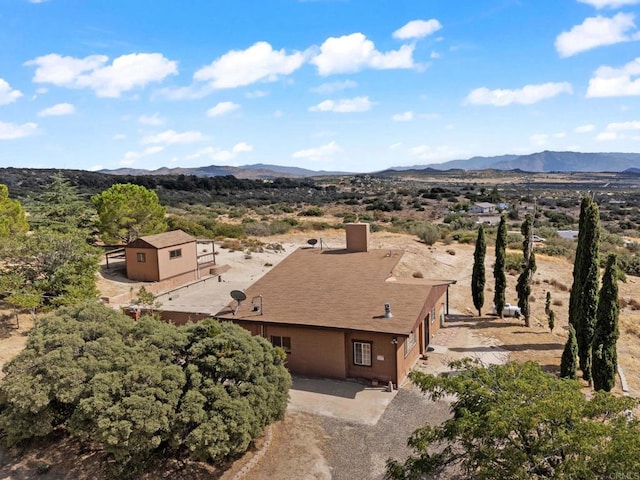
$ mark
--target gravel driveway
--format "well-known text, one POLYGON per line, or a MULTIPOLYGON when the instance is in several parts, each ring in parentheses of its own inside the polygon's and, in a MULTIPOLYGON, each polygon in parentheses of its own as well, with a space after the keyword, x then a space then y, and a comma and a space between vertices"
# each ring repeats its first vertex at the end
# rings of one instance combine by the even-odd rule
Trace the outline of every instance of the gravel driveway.
POLYGON ((411 453, 406 446, 407 440, 414 430, 425 424, 439 424, 449 417, 449 403, 442 401, 434 402, 427 400, 421 392, 413 387, 401 388, 375 426, 351 423, 328 417, 321 417, 321 424, 330 440, 324 443, 324 452, 333 480, 370 480, 383 479, 386 462, 389 458, 401 460, 411 453))

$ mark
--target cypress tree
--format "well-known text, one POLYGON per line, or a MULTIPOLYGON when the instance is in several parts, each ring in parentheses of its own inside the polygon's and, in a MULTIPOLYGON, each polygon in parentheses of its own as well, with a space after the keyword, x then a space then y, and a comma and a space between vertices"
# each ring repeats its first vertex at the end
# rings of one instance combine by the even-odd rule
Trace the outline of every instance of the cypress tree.
POLYGON ((577 378, 577 363, 578 348, 576 336, 576 332, 573 325, 569 325, 569 335, 561 358, 560 375, 561 377, 575 379, 577 378))
POLYGON ((474 262, 472 276, 472 295, 474 305, 478 312, 478 316, 482 316, 481 311, 484 304, 485 270, 486 243, 484 233, 484 229, 481 224, 478 231, 474 254, 474 262))
POLYGON ((506 260, 507 229, 505 216, 502 214, 498 228, 495 249, 495 254, 494 277, 495 281, 494 296, 494 303, 496 310, 501 319, 503 317, 503 311, 505 303, 506 279, 505 268, 506 260))
POLYGON ((545 307, 545 312, 547 316, 548 320, 548 325, 551 332, 553 332, 553 330, 555 326, 555 313, 551 308, 551 294, 548 290, 546 294, 545 307))
POLYGON ((592 349, 593 353, 593 362, 592 369, 594 390, 611 391, 615 383, 615 378, 617 370, 617 349, 616 344, 619 337, 618 323, 619 313, 617 260, 615 254, 609 254, 600 292, 597 313, 597 318, 592 349))
POLYGON ((530 317, 530 312, 529 299, 531 292, 531 286, 533 275, 537 268, 535 258, 535 254, 531 252, 528 263, 524 267, 523 271, 518 278, 516 288, 518 295, 518 304, 525 321, 525 326, 529 327, 531 326, 530 317))
POLYGON ((599 272, 599 238, 600 230, 598 205, 589 197, 584 197, 581 204, 578 241, 574 265, 573 280, 569 305, 569 323, 575 327, 578 346, 579 365, 585 380, 591 381, 592 344, 595 326, 598 300, 599 272))
POLYGON ((535 257, 532 250, 532 234, 533 218, 531 215, 527 215, 521 227, 521 232, 524 238, 523 243, 523 251, 524 263, 523 270, 518 278, 516 288, 518 296, 518 304, 525 321, 525 326, 530 327, 530 318, 529 297, 531 293, 531 286, 533 275, 536 269, 535 261, 535 257))

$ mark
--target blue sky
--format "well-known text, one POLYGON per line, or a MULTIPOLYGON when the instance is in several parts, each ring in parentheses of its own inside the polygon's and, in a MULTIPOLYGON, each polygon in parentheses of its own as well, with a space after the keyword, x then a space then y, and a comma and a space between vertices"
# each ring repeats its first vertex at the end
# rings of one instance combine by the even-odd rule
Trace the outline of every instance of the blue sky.
POLYGON ((0 166, 95 169, 181 167, 265 163, 299 166, 315 170, 372 171, 400 165, 421 165, 474 156, 554 150, 639 152, 640 148, 640 0, 189 0, 3 0, 0 10, 0 166))

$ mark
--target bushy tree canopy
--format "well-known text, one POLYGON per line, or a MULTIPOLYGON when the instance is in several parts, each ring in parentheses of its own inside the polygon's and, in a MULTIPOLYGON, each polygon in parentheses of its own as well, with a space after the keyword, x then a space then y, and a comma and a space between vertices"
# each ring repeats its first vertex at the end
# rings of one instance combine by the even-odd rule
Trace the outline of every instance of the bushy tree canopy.
POLYGON ((157 454, 187 455, 195 459, 216 462, 243 452, 266 425, 283 416, 286 406, 291 379, 283 364, 283 355, 263 338, 253 337, 237 325, 206 320, 198 324, 179 327, 145 316, 137 322, 100 304, 87 304, 80 306, 63 308, 41 321, 31 333, 25 349, 5 367, 6 377, 0 387, 0 428, 5 443, 11 445, 61 429, 70 435, 101 445, 122 469, 120 473, 134 473, 157 454))
POLYGON ((66 305, 97 297, 95 274, 98 268, 100 251, 86 243, 85 237, 79 232, 60 233, 49 229, 38 229, 31 235, 26 235, 6 246, 1 253, 0 258, 5 260, 0 266, 0 286, 6 291, 47 299, 47 303, 66 305))
POLYGON ((166 208, 160 204, 157 194, 153 191, 139 185, 129 184, 116 184, 107 190, 92 197, 92 201, 97 210, 99 218, 99 227, 103 241, 107 243, 120 242, 127 243, 141 236, 160 233, 166 230, 167 226, 165 220, 166 208))
POLYGON ((6 238, 18 234, 24 233, 28 231, 29 227, 26 217, 25 211, 19 201, 10 199, 8 187, 4 184, 0 184, 0 238, 6 238))
POLYGON ((585 398, 577 381, 558 378, 541 370, 540 366, 532 362, 523 364, 511 363, 484 368, 465 361, 452 365, 459 370, 454 375, 433 376, 413 371, 411 378, 432 400, 453 394, 452 417, 439 426, 424 425, 409 438, 409 445, 416 453, 403 462, 388 462, 387 479, 414 479, 431 478, 447 468, 459 469, 460 478, 489 480, 572 479, 595 480, 609 478, 628 478, 640 471, 640 422, 626 414, 638 401, 627 397, 617 397, 598 391, 590 401, 585 398))

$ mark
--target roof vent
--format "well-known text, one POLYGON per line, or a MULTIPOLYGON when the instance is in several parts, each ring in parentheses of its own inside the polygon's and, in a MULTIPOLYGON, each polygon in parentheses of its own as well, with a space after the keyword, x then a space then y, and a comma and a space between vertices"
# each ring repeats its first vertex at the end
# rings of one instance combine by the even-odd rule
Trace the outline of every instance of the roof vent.
POLYGON ((385 311, 384 316, 384 318, 393 318, 393 315, 391 311, 391 307, 390 303, 385 303, 384 306, 385 311))

